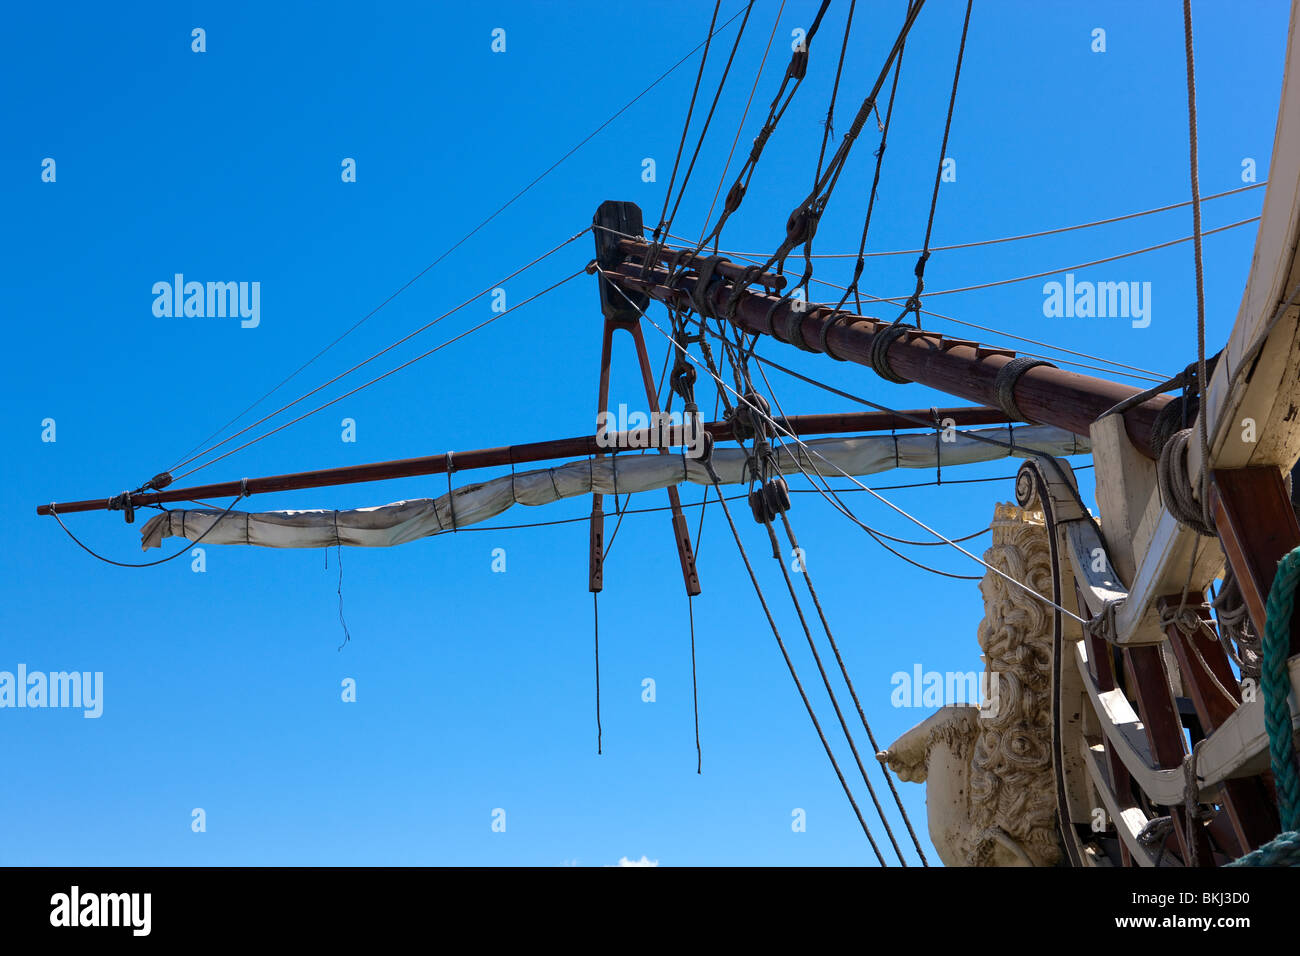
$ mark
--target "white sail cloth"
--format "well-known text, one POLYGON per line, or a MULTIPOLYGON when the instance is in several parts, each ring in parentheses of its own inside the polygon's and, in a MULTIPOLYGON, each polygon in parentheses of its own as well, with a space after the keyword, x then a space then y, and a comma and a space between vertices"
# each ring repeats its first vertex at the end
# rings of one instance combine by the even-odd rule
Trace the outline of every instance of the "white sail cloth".
MULTIPOLYGON (((284 548, 314 548, 336 546, 387 547, 450 531, 493 518, 516 504, 536 506, 590 493, 621 494, 650 491, 686 482, 703 485, 713 483, 703 463, 677 452, 662 455, 652 450, 645 454, 621 453, 498 478, 457 488, 448 495, 343 511, 322 510, 251 513, 205 509, 165 511, 149 520, 142 528, 142 549, 158 548, 166 537, 180 537, 209 544, 234 544, 284 548)), ((1088 441, 1062 429, 1048 426, 1002 426, 949 434, 953 441, 942 441, 936 433, 822 439, 805 442, 808 448, 787 445, 776 450, 778 467, 784 475, 804 471, 830 479, 846 474, 860 476, 895 468, 925 468, 958 465, 1036 453, 1067 455, 1091 451, 1088 441), (974 436, 1012 443, 1015 451, 974 436)), ((723 484, 745 484, 750 478, 745 451, 738 448, 716 448, 711 461, 723 484)))

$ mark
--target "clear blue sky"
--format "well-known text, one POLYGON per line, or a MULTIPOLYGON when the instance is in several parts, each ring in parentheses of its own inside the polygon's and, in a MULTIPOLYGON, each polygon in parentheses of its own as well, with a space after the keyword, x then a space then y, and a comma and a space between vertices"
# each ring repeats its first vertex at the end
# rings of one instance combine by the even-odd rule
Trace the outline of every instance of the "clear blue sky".
MULTIPOLYGON (((0 421, 6 491, 0 553, 0 669, 103 671, 103 717, 67 710, 0 710, 9 784, 0 790, 0 862, 11 864, 611 864, 644 856, 661 864, 863 864, 874 861, 819 747, 717 511, 705 518, 696 609, 703 776, 695 775, 687 612, 666 515, 628 516, 610 555, 601 602, 604 756, 596 757, 586 524, 470 533, 343 555, 345 615, 353 638, 341 651, 335 555, 210 546, 204 574, 184 559, 141 571, 106 566, 78 550, 36 503, 112 495, 161 471, 355 322, 704 38, 707 2, 418 4, 254 3, 14 6, 3 36, 6 337, 0 421), (260 281, 261 322, 153 316, 151 285, 181 272, 194 279, 260 281), (343 158, 357 160, 357 183, 340 182, 343 158), (191 28, 206 29, 207 52, 191 52, 191 28), (792 809, 807 810, 807 833, 791 832, 792 809), (343 679, 356 679, 358 702, 340 701, 343 679), (507 549, 507 573, 490 571, 496 547, 507 549), (493 808, 507 810, 507 832, 491 831, 493 808), (656 679, 657 702, 641 702, 644 677, 656 679), (207 832, 191 832, 192 809, 206 811, 207 832), (496 27, 506 29, 506 53, 489 49, 496 27), (41 182, 44 158, 56 160, 56 182, 41 182), (56 443, 41 442, 45 418, 56 420, 56 443)), ((1047 229, 1177 202, 1189 196, 1181 7, 1175 3, 1037 4, 982 0, 975 6, 949 149, 959 175, 941 191, 933 242, 946 244, 1047 229), (1090 52, 1095 27, 1106 29, 1106 53, 1090 52)), ((212 481, 581 434, 593 430, 600 324, 595 282, 586 276, 407 370, 195 476, 212 481), (340 441, 342 418, 357 420, 358 441, 340 441)), ((293 398, 478 291, 585 226, 602 199, 637 200, 653 219, 662 200, 695 72, 693 60, 275 397, 293 398), (657 160, 658 182, 641 181, 643 158, 657 160)), ((927 714, 888 702, 895 670, 978 670, 979 589, 902 565, 813 495, 798 495, 792 516, 876 734, 884 745, 927 714)), ((1202 192, 1239 187, 1245 157, 1267 178, 1286 40, 1286 3, 1196 2, 1202 192)), ((1152 323, 1043 317, 1043 279, 927 300, 935 311, 1170 374, 1196 357, 1191 245, 1184 245, 1078 272, 1076 278, 1152 282, 1152 323)), ((913 249, 921 241, 964 4, 930 0, 909 42, 870 247, 913 249)), ((770 251, 810 183, 847 3, 838 2, 814 45, 811 70, 723 239, 724 249, 770 251)), ((1047 239, 933 255, 926 276, 932 291, 1065 267, 1190 234, 1189 209, 1047 239)), ((674 231, 701 229, 779 5, 759 0, 674 231)), ((952 537, 976 531, 1013 492, 1011 481, 949 486, 948 479, 1015 474, 1013 461, 944 471, 945 485, 886 493, 952 537)), ((1205 239, 1209 349, 1227 338, 1254 246, 1253 224, 1205 239)), ((841 91, 841 129, 867 90, 903 11, 860 2, 841 91)), ((864 370, 769 343, 767 355, 895 408, 959 403, 914 385, 890 386, 864 370)), ((822 221, 818 251, 855 250, 876 140, 869 125, 822 221)), ((361 506, 446 492, 443 476, 254 498, 257 509, 361 506)), ((816 2, 787 2, 731 169, 743 158, 787 61, 792 29, 809 25, 816 2)), ((807 687, 817 678, 759 528, 742 525, 807 687)), ((138 527, 100 512, 67 519, 91 546, 121 561, 139 561, 138 527)), ((512 304, 587 263, 587 237, 506 286, 512 304)), ((385 369, 491 316, 486 296, 376 364, 385 369)), ((876 293, 909 293, 913 256, 872 259, 861 284, 876 293)), ((787 411, 847 411, 847 401, 774 377, 787 411)), ((1206 229, 1258 214, 1261 190, 1207 204, 1206 229)), ((854 495, 859 515, 894 535, 922 536, 884 506, 854 495)), ((615 359, 614 401, 638 396, 627 343, 615 359)), ((500 523, 583 516, 588 501, 505 515, 500 523)), ((979 568, 946 548, 912 554, 957 574, 979 568)), ((902 784, 909 810, 924 833, 924 789, 902 784)), ((875 487, 934 478, 911 472, 876 476, 875 487)), ((852 264, 830 261, 817 275, 844 282, 852 264)), ((723 59, 715 52, 704 80, 711 92, 723 59)), ((664 342, 648 330, 657 365, 664 342)))

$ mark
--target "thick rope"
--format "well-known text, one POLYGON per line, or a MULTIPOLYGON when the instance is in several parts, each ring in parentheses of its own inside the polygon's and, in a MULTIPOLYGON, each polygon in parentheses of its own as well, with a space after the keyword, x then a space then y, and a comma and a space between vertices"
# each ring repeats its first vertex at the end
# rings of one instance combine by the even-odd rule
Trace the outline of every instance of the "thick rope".
POLYGON ((769 626, 773 633, 786 665, 830 763, 862 829, 882 867, 887 865, 831 749, 790 657, 738 532, 721 489, 721 481, 709 459, 704 459, 705 466, 708 471, 733 537, 769 626))
MULTIPOLYGON (((867 719, 825 614, 805 563, 802 573, 844 680, 871 745, 879 755, 882 749, 876 739, 867 719)), ((906 809, 903 805, 886 763, 879 762, 882 771, 923 866, 929 865, 906 809)), ((792 548, 798 550, 799 546, 792 527, 786 514, 782 513, 781 518, 792 548)), ((889 824, 877 801, 877 808, 892 843, 898 848, 889 824)), ((873 800, 875 795, 872 789, 873 800)))
POLYGON ((1289 831, 1281 834, 1276 838, 1258 849, 1228 864, 1229 867, 1300 867, 1300 831, 1289 831))
POLYGON ((1266 603, 1266 632, 1264 636, 1261 684, 1265 707, 1265 725, 1269 740, 1270 763, 1277 794, 1282 833, 1274 840, 1228 865, 1245 867, 1266 866, 1300 866, 1300 775, 1297 771, 1291 724, 1291 712, 1288 698, 1291 690, 1287 674, 1287 656, 1290 640, 1290 629, 1297 587, 1300 583, 1300 547, 1287 554, 1279 564, 1266 603))
POLYGON ((1300 774, 1297 770, 1291 728, 1291 713, 1289 703, 1290 686, 1287 673, 1287 656, 1290 640, 1290 629, 1297 587, 1300 582, 1300 547, 1286 555, 1280 563, 1268 596, 1266 607, 1266 633, 1264 638, 1261 683, 1265 704, 1265 723, 1269 738, 1271 766, 1278 795, 1279 814, 1283 831, 1300 830, 1300 774))
POLYGON ((1193 434, 1193 429, 1188 428, 1174 433, 1161 449, 1157 469, 1158 484, 1163 503, 1178 522, 1195 530, 1199 535, 1212 538, 1217 536, 1212 524, 1207 523, 1199 503, 1196 499, 1187 470, 1188 443, 1193 434))
MULTIPOLYGON (((1189 126, 1190 170, 1194 232, 1194 252, 1197 307, 1197 384, 1201 394, 1207 394, 1207 376, 1205 350, 1205 303, 1203 273, 1202 237, 1198 163, 1197 119, 1191 0, 1183 0, 1189 126)), ((1206 415, 1201 413, 1198 417, 1199 440, 1202 459, 1202 469, 1199 482, 1200 502, 1204 525, 1209 526, 1213 524, 1208 492, 1210 458, 1206 415)))
MULTIPOLYGON (((885 827, 888 837, 901 865, 906 868, 907 864, 864 765, 849 726, 824 666, 803 610, 799 601, 783 556, 771 520, 764 520, 773 548, 773 556, 780 567, 788 592, 832 706, 878 815, 885 827)), ((785 523, 791 542, 794 538, 784 511, 779 513, 785 523)))

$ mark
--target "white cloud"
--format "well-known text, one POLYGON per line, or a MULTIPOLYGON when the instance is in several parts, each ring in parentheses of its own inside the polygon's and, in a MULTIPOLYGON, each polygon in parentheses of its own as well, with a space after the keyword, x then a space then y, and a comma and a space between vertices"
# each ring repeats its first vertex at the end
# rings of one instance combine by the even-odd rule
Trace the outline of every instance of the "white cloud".
POLYGON ((625 856, 621 857, 616 866, 621 867, 656 867, 660 864, 658 860, 650 861, 647 856, 643 855, 639 860, 630 860, 625 856))

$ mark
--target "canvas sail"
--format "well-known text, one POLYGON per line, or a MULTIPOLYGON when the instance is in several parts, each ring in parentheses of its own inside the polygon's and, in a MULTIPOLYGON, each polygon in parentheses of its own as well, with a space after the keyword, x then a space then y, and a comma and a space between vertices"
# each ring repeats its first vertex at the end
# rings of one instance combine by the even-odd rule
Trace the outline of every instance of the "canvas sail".
MULTIPOLYGON (((158 548, 166 537, 179 537, 208 544, 231 544, 283 548, 316 548, 333 546, 388 547, 487 521, 517 505, 538 506, 593 493, 612 494, 641 493, 684 483, 707 485, 713 483, 703 462, 679 451, 661 455, 653 451, 643 454, 624 452, 506 476, 457 488, 447 495, 347 510, 278 511, 255 513, 206 509, 166 511, 152 518, 142 527, 142 548, 158 548)), ((974 463, 1030 454, 1069 455, 1090 452, 1088 440, 1052 426, 1002 426, 950 433, 944 442, 938 433, 820 439, 774 449, 781 474, 798 474, 801 470, 833 480, 845 473, 859 477, 895 468, 926 468, 974 463), (1014 450, 984 441, 980 437, 1013 444, 1014 450)), ((746 452, 737 448, 715 448, 711 463, 723 484, 747 484, 751 477, 746 452)))

